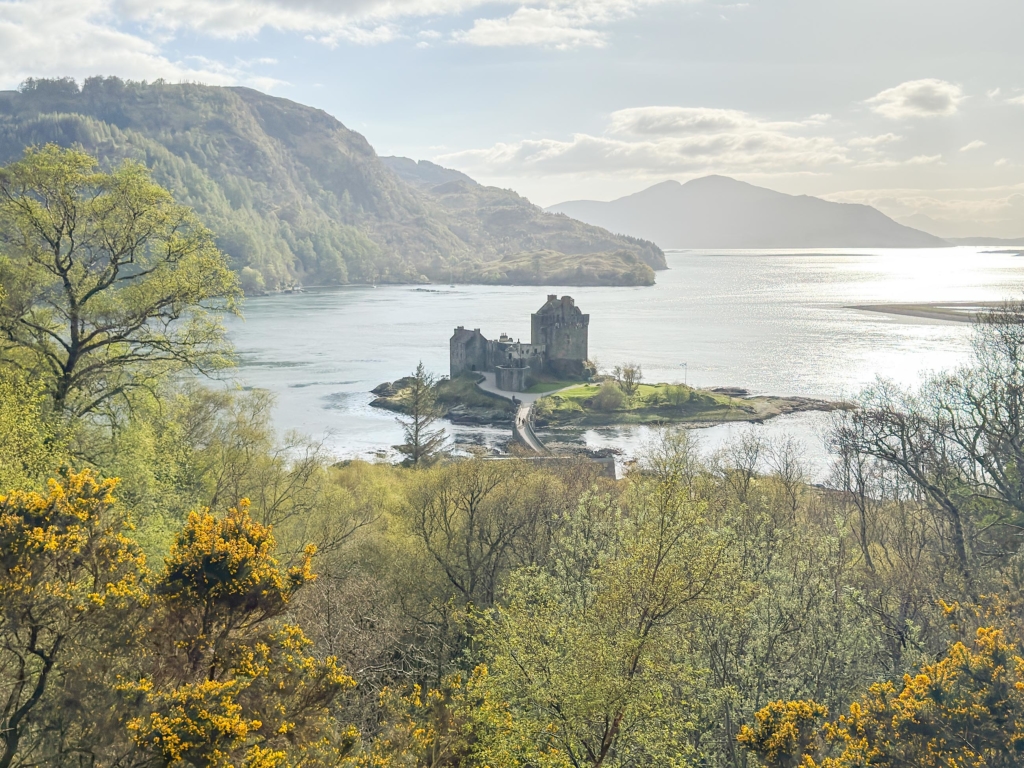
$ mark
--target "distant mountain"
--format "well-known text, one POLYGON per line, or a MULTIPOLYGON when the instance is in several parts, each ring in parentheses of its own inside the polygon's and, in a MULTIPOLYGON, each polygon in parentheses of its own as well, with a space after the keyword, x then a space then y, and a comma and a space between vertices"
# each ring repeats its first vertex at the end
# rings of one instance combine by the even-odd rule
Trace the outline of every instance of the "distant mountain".
POLYGON ((566 202, 547 208, 549 212, 560 213, 612 231, 653 241, 663 248, 734 248, 933 247, 947 244, 940 238, 900 224, 870 206, 829 202, 820 198, 788 195, 722 176, 709 176, 681 184, 675 181, 666 181, 635 194, 609 202, 583 201, 566 202))
POLYGON ((71 79, 27 81, 19 91, 0 92, 0 165, 18 158, 27 146, 53 142, 65 146, 79 145, 109 166, 129 157, 144 163, 177 200, 194 207, 238 270, 271 289, 295 282, 315 283, 448 281, 521 282, 522 263, 538 264, 531 280, 557 283, 569 272, 607 284, 647 284, 654 281, 653 268, 664 268, 664 255, 656 246, 545 212, 512 192, 480 186, 463 174, 431 164, 400 158, 380 159, 366 139, 325 112, 250 89, 183 84, 125 82, 117 78, 88 78, 81 88, 71 79), (457 184, 459 189, 444 191, 444 184, 457 184), (502 268, 507 260, 515 269, 502 268))

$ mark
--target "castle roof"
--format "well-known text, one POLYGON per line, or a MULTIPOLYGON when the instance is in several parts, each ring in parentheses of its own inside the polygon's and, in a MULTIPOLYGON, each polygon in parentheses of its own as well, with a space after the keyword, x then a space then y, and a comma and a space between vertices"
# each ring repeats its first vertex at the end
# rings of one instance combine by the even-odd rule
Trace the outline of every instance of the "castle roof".
POLYGON ((458 326, 454 331, 451 341, 454 343, 466 343, 478 336, 483 338, 480 328, 469 330, 462 326, 458 326))
POLYGON ((560 298, 554 294, 548 294, 546 303, 534 314, 539 315, 547 315, 558 314, 564 317, 579 317, 583 318, 588 317, 576 306, 573 298, 567 295, 560 298))

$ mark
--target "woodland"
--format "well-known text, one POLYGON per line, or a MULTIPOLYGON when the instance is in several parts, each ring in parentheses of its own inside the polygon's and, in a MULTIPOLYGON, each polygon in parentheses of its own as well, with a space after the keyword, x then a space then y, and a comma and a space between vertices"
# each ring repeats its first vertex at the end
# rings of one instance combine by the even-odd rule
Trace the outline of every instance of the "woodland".
POLYGON ((0 91, 0 164, 18 160, 26 147, 50 144, 89 151, 109 173, 127 159, 140 163, 209 229, 248 296, 301 285, 452 282, 502 284, 653 285, 654 270, 667 268, 664 253, 651 242, 618 235, 564 216, 547 213, 510 190, 481 185, 458 172, 403 158, 380 158, 366 138, 323 111, 247 88, 131 81, 96 76, 79 83, 70 78, 26 80, 17 91, 0 91))
POLYGON ((229 370, 233 359, 220 319, 242 309, 239 279, 209 228, 135 161, 103 169, 85 152, 47 144, 0 170, 0 768, 51 766, 74 768, 317 768, 600 768, 812 768, 1016 766, 1024 749, 1024 559, 1019 542, 1024 515, 1024 324, 1020 308, 1006 306, 975 325, 973 353, 961 368, 933 375, 911 391, 880 380, 850 410, 833 413, 829 482, 811 484, 797 442, 750 436, 709 457, 690 431, 669 429, 616 480, 601 477, 585 462, 555 467, 447 456, 432 426, 431 386, 416 386, 405 464, 338 462, 308 436, 274 433, 268 393, 233 389, 206 375, 229 370))

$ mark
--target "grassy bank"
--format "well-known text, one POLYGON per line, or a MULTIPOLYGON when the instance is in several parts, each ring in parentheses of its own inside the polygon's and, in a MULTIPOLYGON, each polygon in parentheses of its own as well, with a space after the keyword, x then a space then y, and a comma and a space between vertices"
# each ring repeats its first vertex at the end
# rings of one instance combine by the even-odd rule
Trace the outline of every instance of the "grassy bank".
POLYGON ((681 384, 640 384, 632 395, 626 395, 616 383, 607 381, 600 384, 582 384, 541 398, 534 407, 535 417, 541 425, 562 426, 605 426, 631 424, 695 423, 716 423, 734 421, 759 421, 786 413, 808 410, 832 410, 836 404, 802 398, 764 397, 737 397, 712 391, 695 389, 681 384))

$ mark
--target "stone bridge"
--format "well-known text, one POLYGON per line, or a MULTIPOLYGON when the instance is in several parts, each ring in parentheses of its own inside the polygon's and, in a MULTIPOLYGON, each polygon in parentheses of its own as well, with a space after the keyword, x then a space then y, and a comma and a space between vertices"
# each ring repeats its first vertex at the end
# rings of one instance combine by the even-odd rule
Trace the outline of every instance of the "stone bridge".
POLYGON ((513 393, 498 389, 495 383, 495 374, 491 372, 485 372, 481 375, 485 378, 477 384, 479 388, 487 392, 518 404, 513 424, 513 436, 515 440, 538 456, 550 456, 551 452, 535 434, 532 423, 532 405, 544 394, 527 393, 523 392, 513 393))

